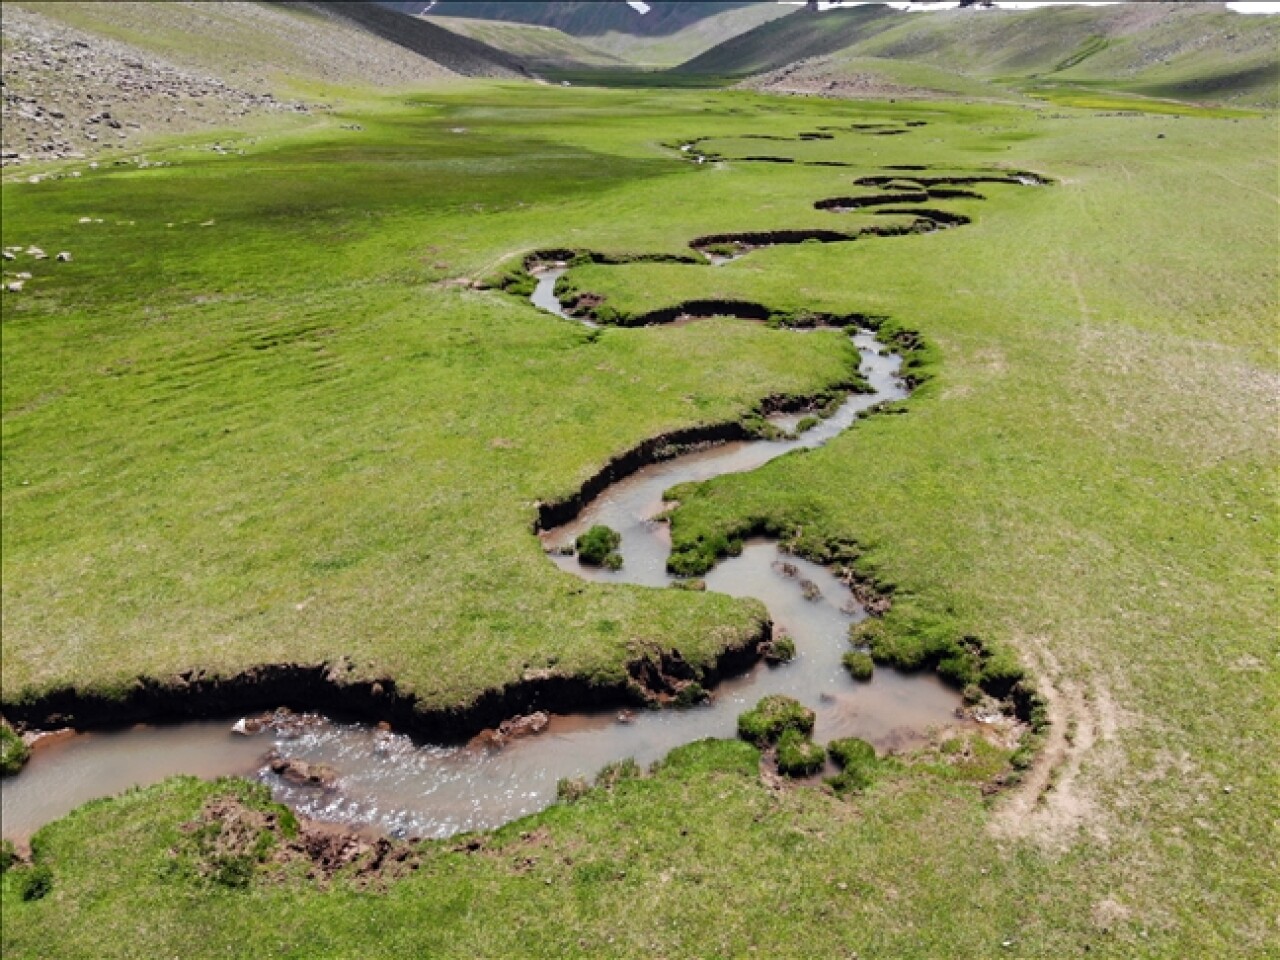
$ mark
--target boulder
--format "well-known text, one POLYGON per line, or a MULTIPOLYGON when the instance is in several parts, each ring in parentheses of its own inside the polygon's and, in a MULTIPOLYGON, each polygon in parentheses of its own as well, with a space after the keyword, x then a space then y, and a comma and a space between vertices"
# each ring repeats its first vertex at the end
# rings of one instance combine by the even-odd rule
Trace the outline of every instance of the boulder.
POLYGON ((502 722, 498 729, 498 734, 506 740, 515 739, 538 734, 544 731, 549 724, 549 715, 541 710, 528 715, 515 717, 502 722))
POLYGON ((259 718, 241 718, 231 728, 233 733, 245 736, 250 736, 258 734, 267 729, 267 725, 259 718))
POLYGON ((337 779, 337 772, 331 766, 321 763, 311 763, 300 759, 284 757, 275 751, 271 751, 266 758, 267 767, 286 781, 298 786, 315 787, 332 787, 337 779))

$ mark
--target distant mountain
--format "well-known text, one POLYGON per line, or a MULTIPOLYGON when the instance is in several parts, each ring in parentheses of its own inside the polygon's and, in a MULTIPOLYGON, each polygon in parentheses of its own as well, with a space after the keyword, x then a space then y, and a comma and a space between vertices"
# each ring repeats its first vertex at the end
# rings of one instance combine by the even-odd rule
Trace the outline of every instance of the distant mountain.
MULTIPOLYGON (((732 3, 666 3, 642 16, 618 0, 601 0, 597 3, 506 3, 452 2, 435 4, 421 16, 429 22, 510 53, 534 69, 595 67, 663 69, 675 66, 724 41, 764 23, 793 12, 793 7, 772 2, 732 3), (536 19, 577 24, 578 29, 590 31, 608 27, 607 32, 572 35, 561 28, 532 22, 536 19), (527 18, 522 21, 478 17, 476 13, 507 12, 527 18), (465 8, 466 17, 441 13, 465 8), (664 18, 654 23, 649 19, 655 12, 664 18), (688 21, 684 27, 668 32, 681 21, 688 21)), ((412 14, 426 5, 423 0, 383 0, 381 5, 412 14)))
POLYGON ((1091 84, 1154 96, 1275 105, 1280 77, 1280 17, 1238 15, 1220 3, 1166 2, 1097 6, 1058 6, 1021 10, 971 8, 945 11, 901 12, 882 6, 865 6, 821 12, 799 11, 736 36, 675 68, 678 73, 744 77, 777 70, 780 81, 794 80, 798 70, 813 89, 822 89, 825 73, 834 85, 852 61, 896 62, 920 65, 970 79, 1006 82, 1052 82, 1091 84))
POLYGON ((596 68, 625 69, 632 66, 629 62, 598 48, 589 41, 571 36, 554 28, 523 23, 467 18, 441 17, 432 15, 424 19, 455 34, 474 39, 510 54, 534 70, 576 70, 596 68))
POLYGON ((473 18, 533 24, 555 28, 573 36, 590 37, 616 32, 644 36, 665 36, 676 33, 697 22, 737 8, 763 5, 763 0, 648 0, 649 12, 642 14, 621 0, 594 0, 590 2, 521 2, 515 0, 444 0, 432 4, 391 0, 386 5, 407 12, 417 13, 428 7, 432 16, 473 18))

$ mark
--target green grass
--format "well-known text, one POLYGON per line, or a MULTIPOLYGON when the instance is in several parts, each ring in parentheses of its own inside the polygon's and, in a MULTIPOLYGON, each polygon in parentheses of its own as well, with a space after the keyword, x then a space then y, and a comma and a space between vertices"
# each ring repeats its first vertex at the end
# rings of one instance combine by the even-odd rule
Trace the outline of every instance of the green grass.
POLYGON ((13 774, 21 770, 29 756, 29 748, 19 735, 6 723, 0 720, 0 776, 13 774))
POLYGON ((649 778, 630 777, 497 832, 477 853, 429 844, 415 876, 370 890, 292 882, 213 890, 169 873, 179 829, 220 786, 182 779, 85 807, 34 839, 53 884, 42 900, 23 901, 16 866, 3 878, 4 954, 15 957, 206 956, 777 956, 1265 956, 1275 938, 1275 670, 1277 198, 1274 118, 1123 116, 967 104, 852 104, 701 91, 609 91, 481 85, 454 93, 360 107, 361 135, 322 126, 259 142, 242 159, 171 147, 177 166, 4 187, 3 242, 74 251, 72 264, 34 263, 27 294, 3 299, 3 701, 65 683, 122 689, 138 675, 349 655, 361 675, 391 675, 435 705, 459 703, 536 665, 614 676, 637 643, 679 647, 695 663, 759 628, 760 607, 707 592, 593 586, 555 571, 529 533, 536 499, 566 495, 611 456, 664 429, 740 416, 766 393, 815 390, 847 375, 849 355, 837 331, 795 334, 724 319, 670 328, 583 330, 500 293, 463 290, 440 280, 491 275, 531 250, 566 246, 615 253, 680 253, 701 233, 860 222, 811 209, 814 199, 849 194, 860 169, 678 162, 663 143, 711 135, 730 148, 861 163, 1035 169, 1058 181, 1052 188, 980 186, 986 201, 946 201, 975 223, 938 234, 764 249, 724 267, 641 264, 575 267, 570 281, 637 312, 706 294, 884 317, 925 337, 924 383, 900 414, 870 418, 821 449, 680 491, 675 546, 763 527, 800 533, 811 550, 840 549, 895 598, 877 631, 896 657, 956 654, 955 673, 1025 665, 1057 699, 1068 756, 1051 791, 1017 817, 980 787, 1005 765, 1006 750, 941 746, 881 769, 860 795, 762 784, 756 748, 736 741, 687 746, 649 778), (914 117, 930 121, 908 135, 794 143, 740 141, 740 135, 914 117))
POLYGON ((862 651, 851 651, 842 657, 843 664, 854 679, 862 681, 868 681, 872 678, 874 671, 874 661, 870 654, 862 651))
POLYGON ((592 46, 590 38, 581 39, 554 28, 530 24, 447 16, 429 18, 429 22, 455 33, 463 35, 508 52, 537 67, 556 66, 570 67, 577 66, 617 66, 625 62, 592 46))
POLYGON ((1079 82, 1057 81, 1027 84, 1024 89, 1030 94, 1058 106, 1099 111, 1126 111, 1160 115, 1211 118, 1239 118, 1257 116, 1256 111, 1207 106, 1124 93, 1114 89, 1116 84, 1102 82, 1094 84, 1079 82))
POLYGON ((770 695, 760 700, 755 707, 739 716, 737 725, 739 737, 761 746, 778 742, 782 735, 789 731, 805 736, 812 732, 815 720, 814 711, 790 697, 779 695, 770 695))
POLYGON ((825 749, 794 728, 787 728, 779 738, 777 746, 777 763, 779 772, 787 776, 800 777, 811 775, 822 768, 825 758, 825 749))
POLYGON ((954 96, 1002 97, 1000 85, 1019 89, 1029 81, 1094 85, 1120 96, 1133 95, 1273 110, 1278 104, 1280 26, 1273 16, 1246 16, 1206 4, 1181 4, 1151 11, 1136 5, 1089 7, 1063 5, 1025 11, 964 11, 896 13, 882 7, 864 6, 812 15, 797 13, 738 35, 675 68, 676 74, 744 77, 810 60, 782 83, 814 79, 813 92, 822 92, 824 79, 837 81, 850 72, 885 74, 890 80, 954 96))
POLYGON ((622 537, 614 530, 604 525, 595 525, 576 539, 576 546, 580 562, 597 566, 605 565, 612 569, 619 569, 623 560, 618 552, 622 537))
MULTIPOLYGON (((363 133, 323 131, 262 144, 243 159, 177 150, 180 165, 153 171, 114 167, 71 182, 5 188, 5 240, 74 250, 72 264, 34 263, 29 295, 4 302, 5 699, 68 683, 123 690, 139 673, 164 677, 197 664, 228 674, 261 662, 352 657, 362 675, 393 675, 436 706, 464 701, 534 665, 612 677, 639 645, 675 645, 705 659, 731 635, 756 631, 760 609, 713 595, 682 594, 675 603, 641 589, 598 591, 550 569, 529 532, 535 501, 568 495, 610 456, 666 429, 735 418, 769 392, 812 392, 846 375, 846 356, 822 341, 789 337, 733 321, 698 328, 589 334, 502 294, 464 292, 436 281, 485 272, 515 252, 563 242, 566 216, 591 224, 584 203, 647 205, 662 183, 697 175, 643 140, 630 156, 610 156, 582 144, 532 140, 560 93, 510 91, 362 115, 363 133), (65 642, 91 621, 89 642, 65 642), (452 667, 443 673, 432 666, 447 650, 452 667)), ((675 247, 682 226, 628 230, 598 243, 615 250, 675 247)), ((607 144, 615 137, 596 128, 604 102, 579 96, 588 139, 607 144)))

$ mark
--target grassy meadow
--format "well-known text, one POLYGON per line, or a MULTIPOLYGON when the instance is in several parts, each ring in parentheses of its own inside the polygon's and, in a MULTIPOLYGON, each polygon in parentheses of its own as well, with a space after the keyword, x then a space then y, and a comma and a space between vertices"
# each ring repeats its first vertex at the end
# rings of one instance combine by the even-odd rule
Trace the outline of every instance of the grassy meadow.
POLYGON ((1042 758, 1015 791, 984 796, 993 761, 981 747, 934 749, 887 767, 865 793, 848 798, 762 779, 754 746, 714 741, 683 747, 650 776, 613 783, 467 844, 427 843, 412 876, 366 887, 260 871, 234 889, 201 877, 178 830, 208 798, 248 788, 181 779, 87 806, 36 835, 35 860, 51 872, 48 893, 27 901, 29 867, 4 873, 4 955, 15 957, 665 956, 669 957, 1267 957, 1280 939, 1274 756, 1280 697, 1275 655, 1277 202, 1276 117, 1119 115, 1109 110, 954 103, 855 103, 696 90, 611 90, 483 84, 349 104, 345 113, 278 134, 223 135, 243 156, 176 139, 147 154, 173 166, 108 165, 79 177, 3 185, 3 244, 72 251, 74 260, 5 262, 35 277, 3 301, 3 703, 67 685, 113 691, 197 666, 227 676, 257 664, 349 658, 359 676, 390 676, 434 706, 459 704, 536 666, 604 677, 655 644, 703 662, 760 623, 760 606, 709 593, 591 585, 557 571, 529 533, 537 502, 569 493, 611 456, 663 430, 740 417, 768 393, 814 391, 847 375, 846 346, 725 318, 666 328, 588 330, 461 281, 492 276, 538 248, 681 254, 699 234, 790 228, 852 229, 893 218, 814 210, 815 200, 861 193, 850 181, 889 165, 1036 170, 1053 186, 977 185, 985 199, 930 201, 975 222, 935 234, 765 248, 723 267, 649 263, 573 267, 565 281, 636 313, 709 296, 884 317, 926 338, 928 379, 899 415, 869 419, 821 449, 679 492, 674 548, 767 524, 801 533, 806 544, 857 543, 861 567, 896 595, 880 629, 888 645, 967 634, 1021 659, 1049 699, 1053 727, 1042 758), (927 120, 906 134, 789 143, 741 138, 884 120, 927 120), (697 137, 730 161, 696 166, 665 145, 697 137), (851 168, 735 161, 759 153, 857 163, 851 168))

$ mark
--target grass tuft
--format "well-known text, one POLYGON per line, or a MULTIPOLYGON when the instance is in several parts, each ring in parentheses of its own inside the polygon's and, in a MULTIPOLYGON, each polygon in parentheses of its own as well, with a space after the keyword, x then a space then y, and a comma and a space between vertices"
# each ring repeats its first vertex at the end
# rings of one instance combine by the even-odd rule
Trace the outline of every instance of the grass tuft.
POLYGON ((622 565, 622 558, 618 551, 621 541, 621 535, 616 531, 604 525, 595 525, 576 539, 576 546, 580 562, 594 566, 603 566, 609 569, 619 569, 622 565))
POLYGON ((743 739, 761 746, 776 742, 785 731, 790 730, 806 735, 812 732, 815 722, 815 713, 792 698, 781 695, 771 695, 761 699, 753 709, 740 715, 737 723, 738 735, 743 739))
POLYGON ((788 776, 798 777, 811 775, 821 769, 825 761, 825 750, 794 727, 785 729, 777 741, 777 763, 779 772, 788 776))

